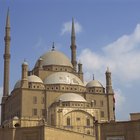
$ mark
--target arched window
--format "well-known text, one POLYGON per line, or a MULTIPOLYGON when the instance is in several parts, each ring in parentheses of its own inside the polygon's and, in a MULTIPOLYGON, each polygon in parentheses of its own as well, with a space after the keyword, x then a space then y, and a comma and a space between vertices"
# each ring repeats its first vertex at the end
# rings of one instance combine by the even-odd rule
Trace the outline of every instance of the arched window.
POLYGON ((86 125, 89 126, 90 126, 90 119, 88 117, 86 120, 86 125))
POLYGON ((67 126, 70 126, 71 121, 70 123, 70 117, 67 117, 67 126))
POLYGON ((87 134, 89 134, 90 136, 90 131, 88 130, 87 129, 87 134))

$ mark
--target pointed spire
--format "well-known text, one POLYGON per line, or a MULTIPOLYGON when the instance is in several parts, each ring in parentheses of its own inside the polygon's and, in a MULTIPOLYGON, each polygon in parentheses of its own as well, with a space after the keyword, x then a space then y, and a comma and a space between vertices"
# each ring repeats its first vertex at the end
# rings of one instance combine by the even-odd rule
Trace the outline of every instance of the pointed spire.
POLYGON ((10 17, 9 13, 9 9, 8 7, 7 14, 6 23, 6 27, 10 27, 10 17))
POLYGON ((75 39, 76 41, 75 32, 74 24, 74 20, 72 17, 72 24, 71 37, 71 47, 70 45, 71 51, 71 60, 75 73, 77 71, 77 67, 76 54, 76 43, 75 39))
POLYGON ((95 80, 94 75, 93 73, 93 80, 95 80))
POLYGON ((107 71, 105 72, 110 72, 109 67, 107 67, 107 71))
POLYGON ((76 39, 75 33, 74 20, 74 18, 72 18, 72 24, 71 37, 71 45, 75 45, 75 37, 76 39))
POLYGON ((72 18, 72 36, 75 37, 75 31, 74 22, 74 18, 72 18))

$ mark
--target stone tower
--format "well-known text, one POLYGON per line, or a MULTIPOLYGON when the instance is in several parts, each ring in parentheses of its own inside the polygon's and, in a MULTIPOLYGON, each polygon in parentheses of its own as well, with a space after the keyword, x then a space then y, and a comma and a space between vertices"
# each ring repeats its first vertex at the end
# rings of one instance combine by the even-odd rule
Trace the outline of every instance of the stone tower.
POLYGON ((107 101, 107 109, 108 117, 108 121, 115 120, 115 113, 113 108, 113 116, 110 115, 112 110, 112 106, 114 106, 114 101, 112 105, 112 99, 113 101, 112 97, 114 97, 114 93, 112 87, 111 73, 108 67, 107 70, 105 74, 106 76, 106 87, 107 101))
POLYGON ((5 42, 5 51, 3 56, 4 58, 4 79, 3 84, 4 82, 3 87, 3 95, 1 103, 1 121, 2 123, 5 119, 5 101, 7 98, 9 94, 9 78, 10 72, 9 74, 10 68, 10 39, 11 41, 10 32, 10 21, 9 10, 8 8, 6 21, 5 34, 4 40, 5 42))
POLYGON ((75 31, 74 24, 74 20, 72 17, 72 25, 71 38, 71 47, 70 45, 71 51, 71 62, 74 68, 75 73, 77 68, 76 54, 76 40, 75 31))
POLYGON ((5 46, 4 59, 4 78, 3 93, 3 97, 8 96, 9 94, 9 78, 10 64, 10 39, 11 41, 10 32, 10 22, 9 9, 8 9, 6 22, 5 33, 5 39, 4 37, 5 42, 5 46))
POLYGON ((108 67, 107 70, 105 74, 106 74, 106 93, 109 94, 111 93, 112 95, 113 91, 112 86, 111 73, 108 67))
POLYGON ((28 63, 24 60, 23 64, 22 65, 22 76, 21 87, 23 88, 27 88, 28 86, 28 63))

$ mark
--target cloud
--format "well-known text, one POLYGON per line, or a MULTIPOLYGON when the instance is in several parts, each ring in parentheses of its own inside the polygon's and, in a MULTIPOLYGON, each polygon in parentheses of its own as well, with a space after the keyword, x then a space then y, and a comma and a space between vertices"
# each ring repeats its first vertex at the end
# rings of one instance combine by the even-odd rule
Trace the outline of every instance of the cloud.
MULTIPOLYGON (((107 45, 102 47, 100 53, 96 53, 96 52, 86 48, 82 51, 78 57, 78 58, 84 65, 85 80, 89 81, 90 80, 92 79, 92 75, 95 74, 95 79, 97 79, 104 82, 105 84, 105 78, 104 74, 107 67, 110 67, 110 69, 113 75, 113 79, 117 80, 116 81, 116 85, 119 84, 119 85, 132 86, 135 81, 140 80, 140 24, 137 24, 136 28, 134 30, 131 34, 127 35, 123 35, 120 37, 115 41, 107 45)), ((121 109, 125 101, 125 94, 122 94, 121 90, 117 90, 116 92, 115 90, 116 96, 116 108, 121 109)))
POLYGON ((83 63, 85 68, 84 71, 93 74, 93 72, 99 76, 100 78, 100 74, 103 74, 107 66, 109 66, 113 74, 113 76, 120 80, 120 81, 131 82, 135 80, 139 80, 140 78, 140 73, 139 75, 140 69, 140 28, 140 24, 138 24, 132 34, 128 35, 124 35, 119 38, 115 41, 109 44, 110 45, 103 46, 101 51, 99 55, 99 53, 96 53, 89 49, 84 49, 79 56, 79 58, 82 62, 83 63))
POLYGON ((117 110, 121 111, 123 106, 125 102, 125 98, 123 94, 120 89, 116 89, 118 90, 115 90, 115 100, 116 108, 117 110))
MULTIPOLYGON (((61 35, 64 35, 66 33, 71 33, 72 22, 70 20, 69 22, 65 22, 62 27, 61 31, 61 35)), ((78 33, 80 33, 82 31, 82 27, 79 22, 76 21, 74 24, 75 28, 75 32, 78 33)))

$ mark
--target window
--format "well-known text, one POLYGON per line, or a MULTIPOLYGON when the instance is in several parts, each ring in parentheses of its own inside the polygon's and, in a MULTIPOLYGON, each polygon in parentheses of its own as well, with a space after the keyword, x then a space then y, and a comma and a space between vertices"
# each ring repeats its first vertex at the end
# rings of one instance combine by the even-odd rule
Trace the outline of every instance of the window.
POLYGON ((75 119, 78 121, 80 121, 80 118, 78 117, 75 119))
POLYGON ((102 99, 100 102, 100 106, 103 107, 103 103, 104 104, 102 99))
POLYGON ((90 126, 90 119, 88 117, 86 120, 86 125, 89 126, 90 126))
POLYGON ((70 126, 70 117, 67 117, 67 126, 70 126))
POLYGON ((104 115, 104 111, 101 111, 101 116, 103 119, 104 115))
POLYGON ((41 103, 44 104, 45 102, 45 98, 43 96, 41 99, 41 103))
POLYGON ((33 96, 33 104, 37 104, 37 97, 35 96, 33 96))
POLYGON ((32 114, 34 116, 38 115, 37 114, 37 110, 38 109, 34 108, 32 114))

